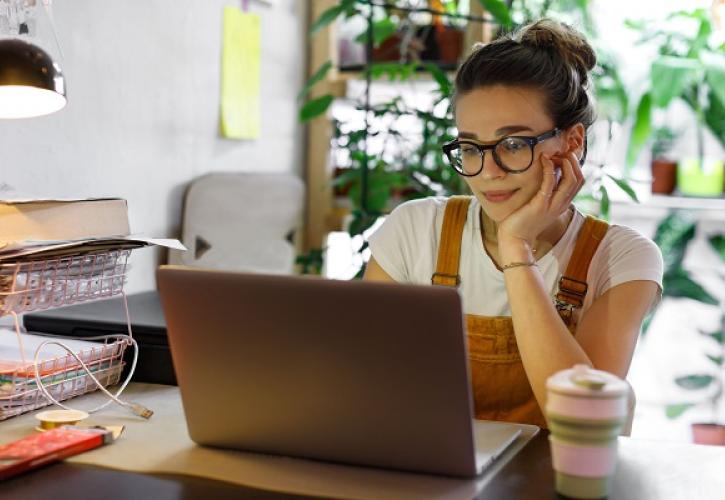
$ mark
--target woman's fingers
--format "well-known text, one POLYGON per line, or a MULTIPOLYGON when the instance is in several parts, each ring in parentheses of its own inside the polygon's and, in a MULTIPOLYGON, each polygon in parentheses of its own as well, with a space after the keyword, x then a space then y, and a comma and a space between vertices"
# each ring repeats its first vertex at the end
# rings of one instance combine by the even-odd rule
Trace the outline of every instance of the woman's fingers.
POLYGON ((539 196, 549 201, 555 193, 557 186, 557 182, 554 162, 548 156, 542 155, 543 177, 539 192, 539 196))
POLYGON ((571 201, 578 190, 578 180, 574 171, 574 167, 568 157, 561 160, 561 178, 555 191, 552 200, 552 207, 557 213, 562 210, 568 208, 571 201))
POLYGON ((581 163, 580 162, 578 157, 572 152, 570 152, 569 156, 572 163, 574 174, 578 181, 577 188, 577 193, 581 188, 585 181, 581 163))

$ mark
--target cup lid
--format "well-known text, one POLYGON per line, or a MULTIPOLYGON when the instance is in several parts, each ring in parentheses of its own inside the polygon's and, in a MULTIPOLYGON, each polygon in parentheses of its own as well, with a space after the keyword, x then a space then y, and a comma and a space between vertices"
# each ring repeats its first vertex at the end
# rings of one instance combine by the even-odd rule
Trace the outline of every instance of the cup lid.
POLYGON ((554 392, 579 396, 582 397, 618 397, 628 392, 628 385, 626 382, 615 375, 601 370, 597 370, 583 364, 577 364, 573 368, 560 371, 551 376, 547 380, 547 389, 554 392))

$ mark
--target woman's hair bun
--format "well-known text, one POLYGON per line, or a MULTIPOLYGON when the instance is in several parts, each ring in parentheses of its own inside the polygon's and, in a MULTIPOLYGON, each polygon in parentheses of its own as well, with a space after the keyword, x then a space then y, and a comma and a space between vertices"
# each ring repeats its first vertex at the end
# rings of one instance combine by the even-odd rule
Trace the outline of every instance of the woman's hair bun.
POLYGON ((587 73, 596 66, 596 54, 583 35, 569 25, 548 19, 542 19, 519 29, 513 36, 513 39, 525 46, 550 51, 556 51, 560 57, 576 70, 583 85, 587 82, 587 73))

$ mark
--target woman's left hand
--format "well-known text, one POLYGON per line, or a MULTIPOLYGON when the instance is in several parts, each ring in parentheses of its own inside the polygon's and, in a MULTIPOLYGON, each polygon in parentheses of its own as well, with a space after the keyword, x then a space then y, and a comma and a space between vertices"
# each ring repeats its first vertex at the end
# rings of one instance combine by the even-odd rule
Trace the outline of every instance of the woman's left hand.
POLYGON ((506 246, 527 246, 531 248, 540 234, 560 217, 569 207, 573 199, 584 183, 584 177, 578 160, 574 152, 569 152, 561 161, 561 177, 557 185, 556 174, 556 166, 551 156, 542 154, 541 161, 543 168, 543 179, 539 190, 530 201, 506 217, 498 226, 499 253, 503 256, 506 246))

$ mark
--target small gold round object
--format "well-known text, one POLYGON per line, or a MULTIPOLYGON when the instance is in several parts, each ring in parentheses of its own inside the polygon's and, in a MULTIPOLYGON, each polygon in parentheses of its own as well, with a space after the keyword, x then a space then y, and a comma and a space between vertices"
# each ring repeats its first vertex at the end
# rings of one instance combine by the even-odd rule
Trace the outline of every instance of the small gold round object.
POLYGON ((53 429, 65 425, 74 425, 83 420, 87 419, 90 415, 86 412, 77 410, 51 410, 38 413, 35 417, 40 421, 40 425, 35 429, 43 431, 53 429))

